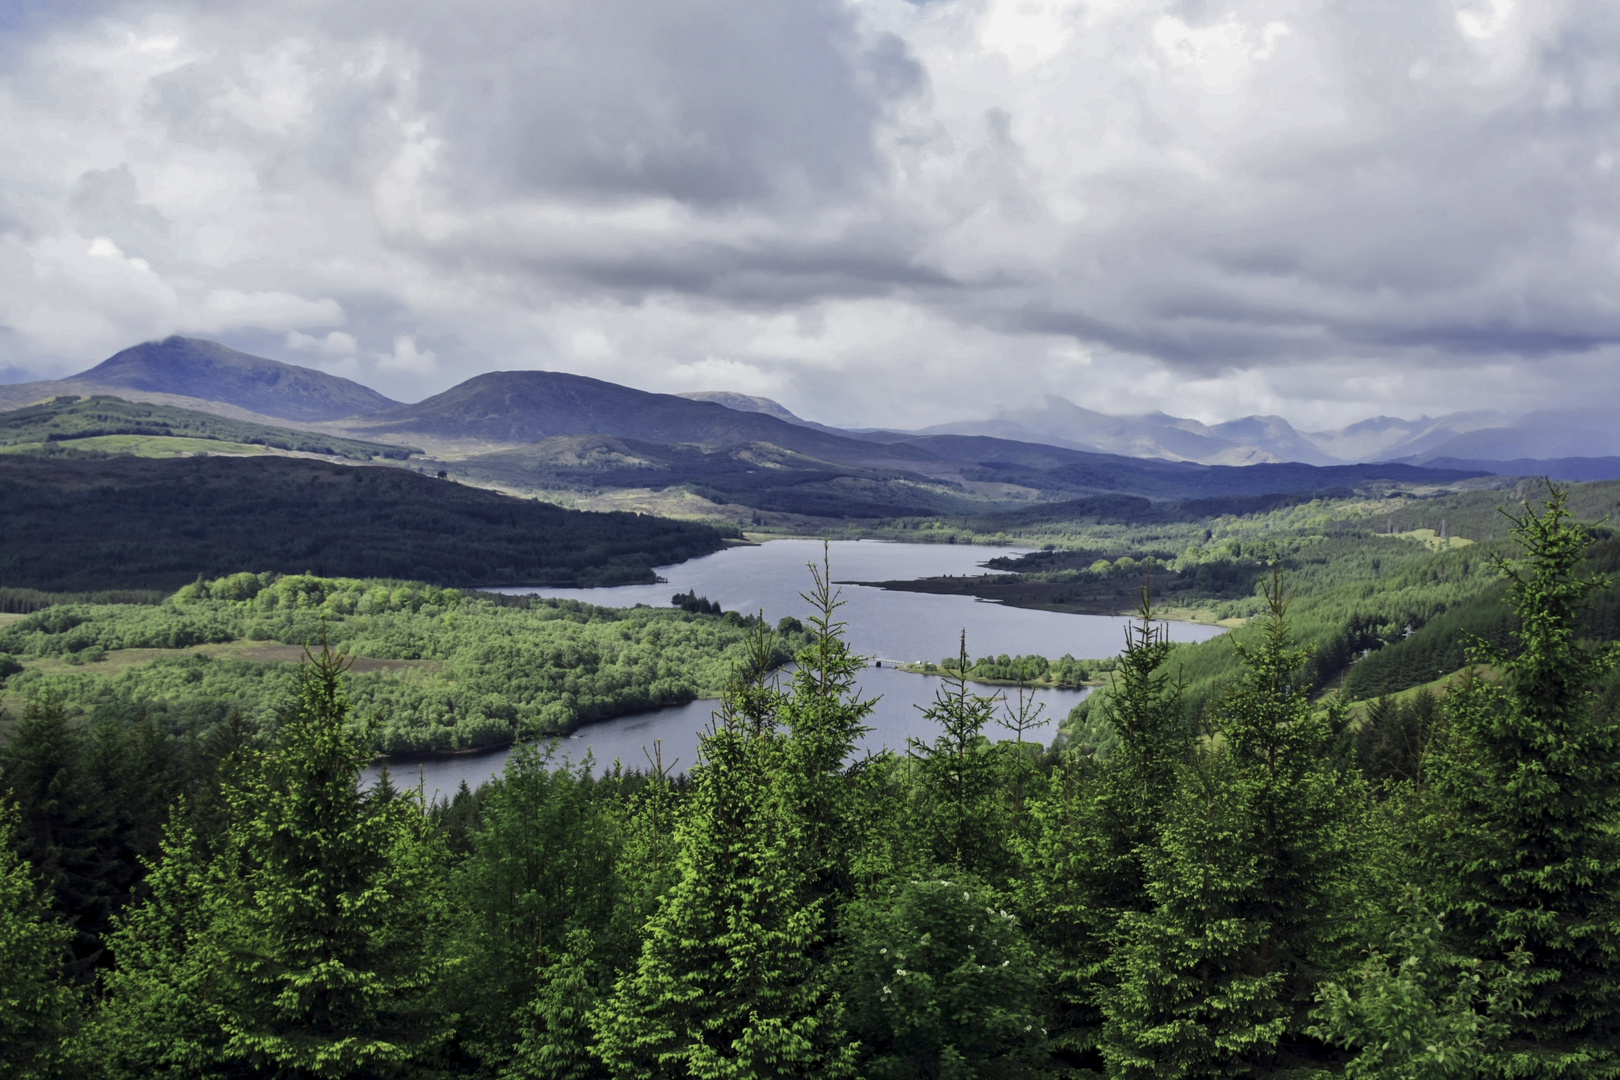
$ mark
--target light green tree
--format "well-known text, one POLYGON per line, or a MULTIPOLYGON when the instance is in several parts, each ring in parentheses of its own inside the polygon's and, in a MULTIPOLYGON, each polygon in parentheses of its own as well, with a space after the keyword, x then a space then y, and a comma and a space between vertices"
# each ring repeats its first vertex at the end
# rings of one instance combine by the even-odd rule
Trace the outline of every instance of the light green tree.
POLYGON ((63 967, 74 930, 52 918, 30 865, 18 855, 19 840, 16 805, 0 798, 0 1074, 22 1080, 54 1076, 65 1058, 66 1044, 77 1018, 78 995, 63 982, 63 967))

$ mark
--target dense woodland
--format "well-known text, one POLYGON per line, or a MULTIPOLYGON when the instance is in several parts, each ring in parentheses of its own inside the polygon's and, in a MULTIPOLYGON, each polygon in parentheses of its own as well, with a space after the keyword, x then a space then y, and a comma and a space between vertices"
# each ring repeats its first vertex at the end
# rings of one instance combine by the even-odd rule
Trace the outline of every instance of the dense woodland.
POLYGON ((183 739, 149 716, 75 723, 47 696, 28 705, 3 753, 6 840, 0 859, 0 1071, 12 1076, 589 1077, 1599 1077, 1620 1075, 1620 736, 1612 717, 1617 650, 1586 638, 1584 604, 1604 584, 1583 573, 1593 536, 1555 498, 1516 525, 1517 554, 1492 602, 1507 612, 1504 646, 1474 645, 1476 671, 1443 697, 1377 702, 1358 720, 1334 696, 1319 697, 1278 566, 1228 677, 1195 712, 1148 608, 1087 723, 1111 732, 1106 747, 1071 738, 1047 749, 1037 716, 1009 715, 962 677, 949 681, 931 712, 939 734, 898 754, 852 758, 865 714, 826 575, 791 679, 771 675, 782 646, 757 623, 689 775, 555 768, 544 744, 515 753, 503 779, 431 808, 389 783, 361 791, 359 773, 372 754, 342 655, 319 652, 266 723, 235 715, 183 739))
MULTIPOLYGON (((500 596, 401 582, 242 573, 185 587, 159 604, 60 604, 0 627, 0 663, 31 661, 4 681, 4 701, 48 700, 75 717, 118 716, 131 723, 150 718, 177 737, 203 732, 233 710, 255 729, 267 729, 298 685, 301 650, 274 643, 326 641, 363 661, 346 678, 351 711, 377 751, 390 754, 464 750, 506 745, 521 737, 565 732, 578 724, 718 695, 745 650, 752 619, 722 612, 708 600, 682 609, 604 609, 572 601, 500 596)), ((784 620, 775 663, 787 661, 799 643, 793 620, 784 620)))
POLYGON ((173 590, 201 574, 213 578, 248 568, 290 574, 408 578, 457 587, 518 584, 605 585, 655 581, 653 568, 717 551, 725 541, 712 526, 625 513, 585 513, 435 479, 398 467, 338 465, 279 457, 152 460, 125 456, 52 458, 0 455, 0 580, 11 587, 58 591, 152 588, 173 590))

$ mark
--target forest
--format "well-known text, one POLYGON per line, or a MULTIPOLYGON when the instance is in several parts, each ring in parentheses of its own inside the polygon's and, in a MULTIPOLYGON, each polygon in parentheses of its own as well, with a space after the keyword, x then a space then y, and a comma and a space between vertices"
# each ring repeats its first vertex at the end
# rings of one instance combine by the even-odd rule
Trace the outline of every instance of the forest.
MULTIPOLYGON (((866 716, 829 579, 813 580, 814 612, 788 675, 772 628, 752 621, 692 771, 558 768, 545 742, 514 752, 502 779, 431 806, 389 781, 361 788, 374 748, 357 714, 352 638, 312 653, 271 718, 235 714, 181 737, 150 716, 73 722, 48 694, 28 702, 0 756, 7 796, 0 864, 0 1072, 13 1077, 1141 1077, 1602 1077, 1620 1075, 1620 732, 1613 720, 1620 650, 1588 637, 1585 604, 1609 583, 1587 571, 1594 535, 1556 494, 1518 517, 1489 602, 1505 613, 1502 643, 1475 642, 1450 693, 1376 702, 1355 718, 1339 697, 1317 695, 1280 564, 1264 581, 1233 673, 1193 712, 1148 596, 1090 722, 1111 732, 1106 745, 1044 738, 1038 717, 1005 714, 965 676, 985 663, 958 656, 930 713, 937 733, 896 754, 853 755, 866 716)), ((227 578, 194 590, 200 629, 227 620, 231 594, 254 586, 227 578)), ((36 625, 14 641, 73 634, 36 625)), ((725 619, 672 610, 665 619, 725 619)))
MULTIPOLYGON (((397 754, 471 750, 509 744, 519 738, 567 732, 579 724, 719 695, 731 669, 743 656, 752 621, 704 600, 705 607, 609 609, 568 601, 443 589, 418 583, 242 573, 189 585, 157 604, 59 604, 0 626, 0 702, 19 712, 30 700, 48 700, 73 718, 121 717, 124 723, 154 722, 174 734, 200 733, 234 710, 254 728, 268 728, 297 686, 302 647, 288 643, 324 641, 358 659, 346 679, 351 712, 378 753, 397 754)), ((790 618, 776 647, 778 664, 790 658, 799 641, 790 618)))
POLYGON ((0 579, 9 587, 61 592, 143 589, 174 590, 202 575, 214 578, 246 569, 292 574, 413 579, 453 587, 535 584, 584 586, 653 582, 655 568, 720 550, 726 540, 713 526, 626 513, 587 513, 435 479, 401 467, 346 465, 286 457, 143 459, 130 456, 49 458, 0 454, 0 579))

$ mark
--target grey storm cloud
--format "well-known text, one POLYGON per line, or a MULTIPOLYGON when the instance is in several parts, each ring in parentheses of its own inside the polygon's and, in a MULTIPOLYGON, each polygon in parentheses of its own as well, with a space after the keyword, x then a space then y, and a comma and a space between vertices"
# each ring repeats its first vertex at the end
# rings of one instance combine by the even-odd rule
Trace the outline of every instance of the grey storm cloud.
POLYGON ((0 130, 13 150, 0 169, 0 368, 60 375, 140 338, 194 332, 362 379, 395 396, 430 393, 484 369, 527 366, 579 371, 654 389, 732 389, 769 394, 820 420, 919 425, 1063 395, 1104 412, 1164 408, 1210 419, 1273 411, 1311 425, 1376 413, 1555 407, 1620 391, 1620 11, 1594 0, 1235 1, 905 0, 471 2, 85 4, 0 24, 0 130))

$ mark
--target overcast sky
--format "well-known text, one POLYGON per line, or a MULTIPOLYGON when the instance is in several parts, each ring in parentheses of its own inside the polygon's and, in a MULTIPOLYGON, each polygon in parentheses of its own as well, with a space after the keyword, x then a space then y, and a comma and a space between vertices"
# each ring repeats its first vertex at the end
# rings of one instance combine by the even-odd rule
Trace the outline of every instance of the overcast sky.
POLYGON ((1307 428, 1372 416, 1620 402, 1620 5, 1610 0, 1094 0, 456 0, 0 4, 0 376, 9 381, 74 373, 137 341, 180 332, 343 374, 410 401, 490 369, 559 368, 661 391, 730 389, 772 396, 808 418, 846 425, 916 426, 1064 397, 1106 412, 1164 411, 1209 420, 1276 412, 1307 428))

